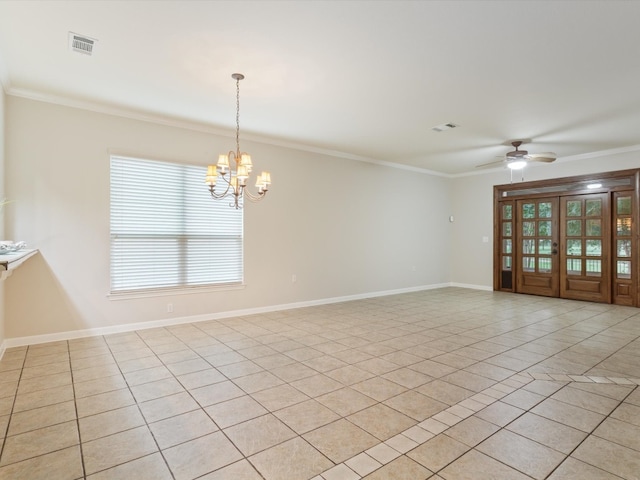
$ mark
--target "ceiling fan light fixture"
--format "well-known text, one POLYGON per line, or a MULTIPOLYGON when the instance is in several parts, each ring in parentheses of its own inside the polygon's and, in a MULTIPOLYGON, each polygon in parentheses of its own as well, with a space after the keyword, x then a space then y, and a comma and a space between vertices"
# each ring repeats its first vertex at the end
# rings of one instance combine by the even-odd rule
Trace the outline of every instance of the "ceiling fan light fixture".
POLYGON ((507 167, 513 170, 520 170, 524 168, 526 166, 527 162, 523 160, 515 160, 517 161, 512 161, 507 163, 507 167))

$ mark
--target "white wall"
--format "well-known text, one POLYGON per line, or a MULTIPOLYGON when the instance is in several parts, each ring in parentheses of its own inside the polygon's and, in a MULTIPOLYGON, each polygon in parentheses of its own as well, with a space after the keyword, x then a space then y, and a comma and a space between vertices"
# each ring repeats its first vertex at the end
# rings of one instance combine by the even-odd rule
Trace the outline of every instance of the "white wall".
POLYGON ((449 253, 452 227, 448 222, 451 180, 430 175, 273 146, 242 141, 242 149, 251 152, 257 170, 270 169, 273 180, 272 190, 263 202, 245 207, 245 289, 119 300, 109 298, 109 152, 159 159, 206 164, 233 147, 234 139, 10 96, 6 97, 7 126, 6 134, 6 171, 7 195, 16 201, 6 215, 7 236, 39 249, 41 254, 25 262, 6 283, 6 338, 13 338, 241 310, 441 284, 450 281, 449 253), (174 313, 167 314, 167 303, 173 303, 174 313), (291 283, 292 274, 297 274, 297 283, 291 283))
MULTIPOLYGON (((504 169, 497 172, 493 171, 483 175, 472 175, 452 179, 452 211, 456 219, 453 226, 452 245, 451 274, 454 283, 492 288, 493 282, 493 186, 510 183, 509 169, 504 169), (489 243, 482 243, 482 236, 489 236, 489 243)), ((640 151, 632 152, 587 159, 568 161, 559 160, 553 164, 533 165, 525 169, 525 181, 530 181, 640 168, 640 151)), ((519 177, 514 183, 521 182, 519 177)))
MULTIPOLYGON (((0 82, 0 200, 5 198, 5 177, 4 173, 5 155, 5 93, 0 82)), ((3 282, 0 282, 0 359, 4 351, 5 327, 5 303, 4 294, 5 290, 3 282)), ((4 208, 0 208, 0 239, 4 239, 4 208)))

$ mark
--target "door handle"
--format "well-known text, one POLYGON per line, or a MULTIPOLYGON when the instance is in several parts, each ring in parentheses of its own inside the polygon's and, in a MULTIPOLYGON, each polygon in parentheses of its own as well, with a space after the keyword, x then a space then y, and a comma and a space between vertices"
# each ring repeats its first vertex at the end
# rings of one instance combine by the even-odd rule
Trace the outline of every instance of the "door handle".
POLYGON ((558 251, 557 249, 553 249, 552 252, 553 255, 555 255, 559 252, 558 251))

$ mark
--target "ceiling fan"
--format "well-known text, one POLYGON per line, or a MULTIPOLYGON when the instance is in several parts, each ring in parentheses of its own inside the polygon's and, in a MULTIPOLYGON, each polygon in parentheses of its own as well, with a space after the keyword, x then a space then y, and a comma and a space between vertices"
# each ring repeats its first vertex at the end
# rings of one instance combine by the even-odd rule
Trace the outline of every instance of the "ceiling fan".
POLYGON ((503 159, 485 164, 477 165, 476 168, 479 168, 503 164, 512 169, 518 170, 523 168, 529 162, 537 162, 550 163, 556 161, 556 154, 551 152, 547 152, 535 154, 529 154, 528 151, 519 149, 523 142, 524 141, 519 140, 517 141, 512 141, 511 144, 516 150, 506 153, 503 159))

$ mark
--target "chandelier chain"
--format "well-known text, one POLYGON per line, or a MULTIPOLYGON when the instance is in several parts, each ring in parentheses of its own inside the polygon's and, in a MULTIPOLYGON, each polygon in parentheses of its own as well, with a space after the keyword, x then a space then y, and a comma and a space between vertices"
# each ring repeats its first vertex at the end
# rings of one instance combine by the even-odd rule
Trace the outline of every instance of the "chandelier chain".
POLYGON ((232 78, 236 80, 236 151, 230 151, 226 154, 219 155, 217 164, 208 166, 205 181, 208 186, 211 196, 215 199, 232 198, 230 206, 237 209, 242 208, 244 199, 255 202, 263 199, 269 190, 271 183, 270 172, 264 171, 256 177, 256 194, 252 194, 246 189, 248 180, 252 172, 252 163, 250 154, 240 152, 240 90, 239 83, 245 76, 240 73, 233 73, 232 78), (216 184, 219 188, 216 192, 216 184))
POLYGON ((240 129, 239 125, 240 111, 240 91, 239 86, 240 78, 237 78, 236 81, 236 154, 240 155, 239 137, 239 133, 240 129))

